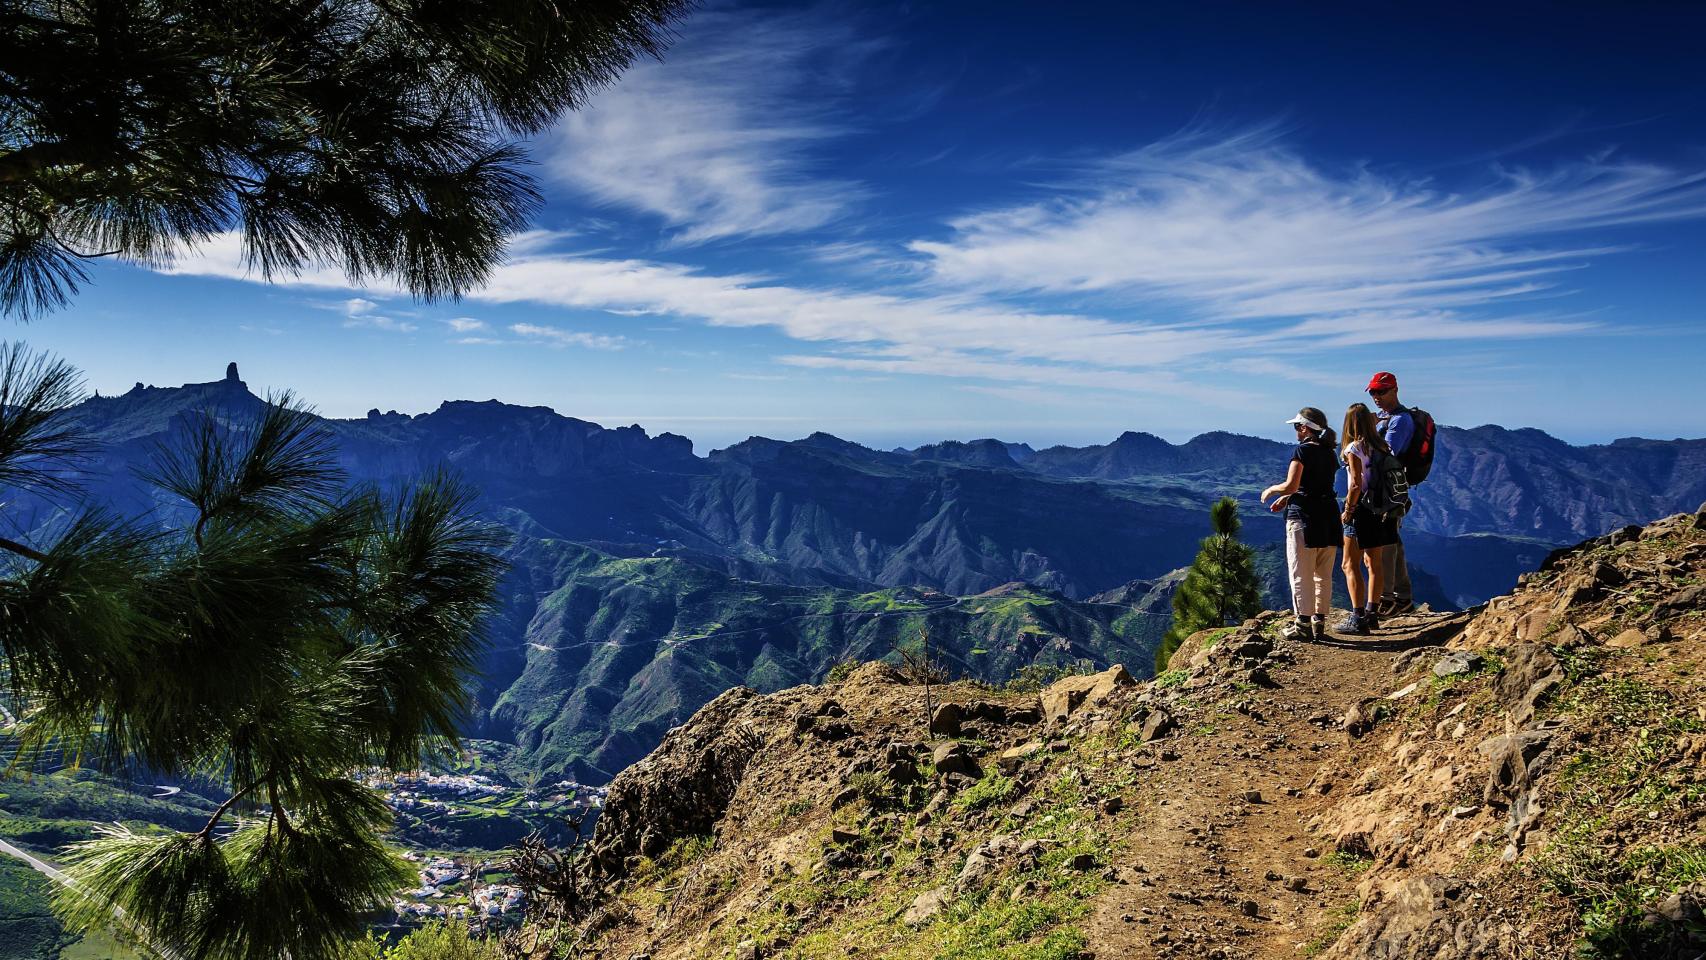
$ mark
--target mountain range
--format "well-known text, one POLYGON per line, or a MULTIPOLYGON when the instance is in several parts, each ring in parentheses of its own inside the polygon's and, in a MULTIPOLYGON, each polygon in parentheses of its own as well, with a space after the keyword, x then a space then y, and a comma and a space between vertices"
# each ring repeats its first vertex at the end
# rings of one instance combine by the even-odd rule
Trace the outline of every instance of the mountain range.
MULTIPOLYGON (((1212 432, 1178 444, 1131 431, 1102 446, 1041 448, 989 439, 882 451, 820 433, 789 442, 758 437, 697 457, 688 438, 600 424, 494 401, 448 401, 427 415, 370 412, 365 418, 324 420, 352 480, 387 485, 447 464, 481 490, 483 510, 514 534, 502 614, 493 626, 471 733, 518 744, 529 763, 598 783, 648 751, 669 726, 733 684, 769 690, 820 679, 841 658, 879 656, 928 627, 941 655, 963 673, 998 681, 1029 662, 1124 661, 1141 671, 1164 625, 1170 576, 1190 561, 1207 529, 1207 505, 1224 494, 1245 505, 1245 535, 1264 555, 1270 596, 1284 595, 1277 557, 1282 525, 1255 502, 1256 491, 1283 477, 1289 446, 1258 438, 1212 432)), ((1605 446, 1572 446, 1533 429, 1440 429, 1438 459, 1404 531, 1420 597, 1438 606, 1468 606, 1504 591, 1557 545, 1695 506, 1706 498, 1706 440, 1620 440, 1605 446)), ((261 408, 233 367, 223 380, 90 398, 72 411, 99 448, 83 467, 85 496, 120 513, 171 522, 185 511, 141 482, 137 471, 200 411, 242 420, 261 408)), ((51 507, 21 497, 6 508, 13 527, 44 535, 59 516, 51 507)))

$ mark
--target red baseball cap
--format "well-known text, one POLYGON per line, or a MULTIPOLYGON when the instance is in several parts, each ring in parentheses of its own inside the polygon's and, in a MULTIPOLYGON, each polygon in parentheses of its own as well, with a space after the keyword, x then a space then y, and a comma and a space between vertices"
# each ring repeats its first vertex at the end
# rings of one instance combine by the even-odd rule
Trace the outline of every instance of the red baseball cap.
POLYGON ((1369 383, 1367 390, 1372 392, 1397 388, 1397 379, 1392 373, 1383 371, 1374 374, 1369 383))

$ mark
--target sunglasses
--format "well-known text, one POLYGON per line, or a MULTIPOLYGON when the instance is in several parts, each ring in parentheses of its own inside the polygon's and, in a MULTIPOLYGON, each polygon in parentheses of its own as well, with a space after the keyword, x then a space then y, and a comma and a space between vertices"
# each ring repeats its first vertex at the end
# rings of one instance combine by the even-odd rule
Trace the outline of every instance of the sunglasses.
POLYGON ((1383 388, 1381 389, 1372 389, 1368 391, 1369 395, 1377 397, 1392 392, 1393 388, 1383 388))

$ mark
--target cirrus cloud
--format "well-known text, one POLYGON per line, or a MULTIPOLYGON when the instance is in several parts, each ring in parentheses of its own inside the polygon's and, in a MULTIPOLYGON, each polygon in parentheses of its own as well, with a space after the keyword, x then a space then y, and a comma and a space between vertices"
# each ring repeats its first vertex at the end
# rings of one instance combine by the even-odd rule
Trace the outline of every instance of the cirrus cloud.
POLYGON ((639 62, 583 109, 568 114, 541 148, 543 167, 552 179, 603 203, 635 209, 662 218, 676 244, 695 244, 729 237, 783 234, 813 229, 844 216, 867 192, 857 181, 818 175, 813 148, 848 132, 832 107, 862 57, 877 45, 858 37, 849 25, 816 12, 790 13, 713 10, 696 13, 693 31, 672 49, 666 62, 639 62))
POLYGON ((955 219, 946 240, 916 240, 909 247, 927 259, 933 278, 951 287, 985 293, 1104 294, 1122 303, 1180 303, 1211 319, 1243 321, 1393 311, 1406 318, 1426 313, 1451 323, 1438 328, 1455 336, 1545 335, 1549 329, 1524 330, 1506 321, 1480 329, 1468 318, 1439 311, 1485 308, 1556 293, 1564 275, 1592 258, 1629 249, 1599 236, 1614 226, 1706 217, 1706 170, 1681 170, 1601 155, 1539 171, 1491 167, 1475 187, 1459 190, 1361 165, 1335 170, 1306 160, 1266 128, 1218 138, 1192 131, 1095 164, 1088 173, 1035 202, 998 207, 955 219))

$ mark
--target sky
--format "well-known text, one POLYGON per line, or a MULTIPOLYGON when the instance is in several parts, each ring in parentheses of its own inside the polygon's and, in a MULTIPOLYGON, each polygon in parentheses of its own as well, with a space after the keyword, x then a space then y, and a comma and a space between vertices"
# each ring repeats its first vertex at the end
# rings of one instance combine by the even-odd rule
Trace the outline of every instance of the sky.
POLYGON ((235 237, 221 237, 159 269, 103 263, 72 306, 10 332, 79 366, 100 393, 215 379, 235 360, 253 390, 291 389, 328 416, 428 412, 447 399, 500 399, 598 422, 687 435, 701 454, 756 434, 789 440, 820 430, 880 448, 986 436, 1041 445, 1103 443, 1130 429, 1181 441, 1211 429, 1288 439, 1283 421, 1304 404, 1342 412, 1378 369, 1398 375, 1401 397, 1447 424, 1533 426, 1573 442, 1706 436, 1698 382, 1706 351, 1706 10, 1693 4, 1067 4, 986 3, 708 4, 686 18, 662 61, 645 61, 527 147, 547 203, 487 285, 456 302, 418 303, 385 286, 356 288, 330 267, 267 285, 243 265, 235 237))

